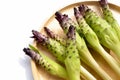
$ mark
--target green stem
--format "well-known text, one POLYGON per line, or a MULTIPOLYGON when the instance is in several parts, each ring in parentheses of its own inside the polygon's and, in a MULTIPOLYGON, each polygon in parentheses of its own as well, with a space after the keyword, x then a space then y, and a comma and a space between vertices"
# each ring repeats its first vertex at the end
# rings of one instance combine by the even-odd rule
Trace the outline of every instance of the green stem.
POLYGON ((63 55, 62 57, 63 53, 65 53, 65 47, 55 40, 48 37, 44 35, 37 31, 33 30, 32 31, 32 32, 34 36, 33 36, 36 40, 38 42, 43 46, 47 48, 50 52, 52 52, 55 57, 56 55, 56 57, 61 63, 65 62, 63 60, 65 59, 63 55))
POLYGON ((67 36, 66 51, 65 56, 66 56, 65 60, 65 64, 68 75, 68 79, 71 80, 80 80, 80 69, 79 69, 81 65, 80 64, 80 60, 77 48, 76 47, 76 41, 75 30, 74 26, 71 25, 69 28, 68 33, 67 31, 67 36))
MULTIPOLYGON (((84 37, 79 36, 79 35, 76 31, 76 38, 77 48, 79 52, 79 54, 82 60, 89 66, 98 73, 101 77, 102 78, 104 79, 102 80, 112 80, 110 76, 104 71, 103 70, 97 63, 92 56, 89 51, 83 38, 84 37)), ((54 15, 56 15, 56 18, 59 22, 61 26, 65 33, 68 32, 69 26, 72 25, 76 27, 77 28, 76 26, 70 18, 68 18, 68 16, 64 14, 63 16, 62 14, 58 12, 54 15)))
POLYGON ((42 67, 48 72, 53 75, 60 77, 64 79, 67 79, 68 76, 66 71, 64 67, 54 61, 48 57, 46 56, 33 46, 31 45, 30 44, 30 48, 24 48, 23 50, 26 54, 27 55, 31 57, 31 59, 33 59, 36 63, 42 67))
MULTIPOLYGON (((97 63, 93 58, 88 50, 84 47, 77 46, 80 54, 81 52, 82 54, 81 53, 80 56, 82 60, 83 61, 95 71, 103 80, 112 80, 109 76, 97 63), (82 49, 82 50, 81 51, 81 49, 82 49)), ((79 44, 78 42, 77 44, 79 44)), ((79 40, 78 39, 78 41, 79 41, 79 40)), ((85 43, 84 42, 84 44, 85 44, 85 43)))
POLYGON ((115 53, 116 53, 117 57, 119 60, 120 62, 120 46, 119 48, 120 45, 119 44, 112 46, 115 47, 111 50, 115 53))
MULTIPOLYGON (((79 72, 83 75, 82 78, 84 75, 85 79, 90 80, 96 80, 96 78, 92 75, 81 65, 80 67, 80 71, 82 72, 79 72)), ((58 36, 55 37, 55 35, 58 35, 56 34, 49 29, 48 31, 48 27, 45 31, 48 33, 49 32, 48 36, 49 34, 53 40, 54 39, 59 42, 65 46, 66 46, 66 42, 62 40, 64 39, 62 38, 61 38, 58 36)))
POLYGON ((118 45, 120 43, 119 39, 117 35, 113 29, 108 23, 109 22, 107 22, 96 14, 95 12, 86 6, 84 5, 83 5, 79 7, 79 11, 81 12, 84 17, 84 18, 89 25, 96 34, 99 39, 100 43, 109 49, 114 51, 115 53, 118 57, 120 60, 120 55, 118 51, 119 50, 115 51, 115 48, 120 47, 115 45, 118 45))
POLYGON ((80 68, 81 72, 82 73, 80 74, 84 76, 86 80, 96 80, 85 68, 81 66, 80 68))
POLYGON ((106 52, 101 45, 100 46, 99 40, 96 34, 95 33, 86 22, 82 15, 80 13, 77 9, 78 8, 74 8, 74 10, 75 16, 79 25, 80 29, 81 30, 76 30, 80 32, 78 33, 82 33, 84 36, 87 42, 91 45, 93 49, 99 53, 107 62, 114 71, 120 75, 120 68, 118 62, 110 55, 108 55, 110 54, 106 52))
POLYGON ((101 6, 103 14, 104 19, 108 22, 115 31, 116 32, 119 39, 120 41, 120 27, 116 19, 115 19, 113 14, 112 13, 112 12, 109 7, 107 0, 100 0, 99 2, 101 6))
POLYGON ((99 46, 99 48, 97 48, 97 52, 99 52, 101 56, 102 54, 103 57, 113 70, 120 76, 120 65, 117 61, 116 63, 116 60, 105 51, 102 46, 99 46))

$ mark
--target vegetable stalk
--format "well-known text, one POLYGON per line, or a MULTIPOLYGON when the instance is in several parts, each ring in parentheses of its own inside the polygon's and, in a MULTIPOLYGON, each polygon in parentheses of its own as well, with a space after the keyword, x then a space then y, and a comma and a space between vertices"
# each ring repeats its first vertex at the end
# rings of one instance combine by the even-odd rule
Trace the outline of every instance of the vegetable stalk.
POLYGON ((63 62, 64 58, 63 53, 65 53, 65 47, 55 40, 48 37, 44 35, 37 31, 33 30, 32 29, 33 36, 34 34, 33 38, 37 39, 35 40, 37 41, 43 46, 47 48, 50 52, 52 52, 55 57, 56 55, 56 57, 62 64, 64 61, 63 62))
POLYGON ((86 21, 96 34, 98 36, 100 43, 109 49, 111 49, 118 57, 120 61, 120 50, 119 52, 120 49, 119 44, 120 46, 120 42, 117 36, 117 35, 113 29, 105 20, 100 17, 93 11, 91 9, 84 5, 81 5, 79 8, 79 10, 84 17, 86 21))
POLYGON ((108 2, 107 0, 100 0, 99 2, 102 9, 104 19, 108 22, 115 31, 116 32, 119 39, 120 41, 120 26, 117 21, 114 17, 109 7, 108 2))
MULTIPOLYGON (((77 48, 79 52, 80 58, 89 66, 95 71, 100 75, 98 76, 102 76, 100 77, 104 80, 112 80, 110 76, 99 66, 90 53, 82 36, 81 38, 77 32, 75 33, 76 35, 76 40, 77 48)), ((77 28, 75 24, 69 17, 68 19, 68 15, 64 14, 63 16, 60 12, 56 12, 55 16, 56 14, 56 18, 61 26, 64 32, 67 33, 70 25, 72 25, 76 27, 77 29, 78 27, 77 28)))
POLYGON ((66 48, 66 52, 65 56, 66 56, 65 60, 65 64, 68 75, 68 79, 71 80, 80 80, 80 68, 79 70, 80 66, 80 60, 77 48, 76 49, 76 44, 75 31, 74 27, 71 25, 69 28, 67 35, 67 41, 66 48))
POLYGON ((29 56, 38 64, 51 74, 62 78, 67 79, 68 75, 67 77, 67 73, 65 69, 65 68, 60 65, 46 56, 42 53, 33 47, 32 45, 32 48, 34 48, 36 50, 37 50, 37 52, 32 50, 32 49, 29 48, 24 48, 23 50, 26 54, 27 55, 29 56))
MULTIPOLYGON (((60 37, 49 29, 49 28, 46 27, 44 28, 46 33, 50 33, 47 35, 49 36, 53 39, 54 39, 59 42, 63 45, 66 46, 66 41, 62 38, 60 37), (51 37, 54 36, 56 37, 51 37), (62 41, 62 39, 63 39, 63 40, 62 41)), ((86 80, 96 80, 96 79, 92 74, 91 76, 91 72, 90 74, 81 64, 80 69, 80 74, 83 75, 82 78, 84 76, 86 80)))
POLYGON ((78 8, 74 8, 74 12, 75 16, 80 28, 81 29, 77 31, 81 31, 79 33, 83 34, 87 42, 91 45, 93 49, 99 53, 106 61, 114 71, 120 75, 120 68, 118 63, 110 54, 106 52, 102 46, 100 45, 99 40, 96 34, 90 27, 86 22, 82 15, 81 14, 77 9, 78 8))
POLYGON ((48 36, 53 39, 59 42, 60 44, 65 45, 66 45, 66 39, 59 37, 60 36, 56 34, 49 29, 50 28, 44 27, 44 29, 48 36))

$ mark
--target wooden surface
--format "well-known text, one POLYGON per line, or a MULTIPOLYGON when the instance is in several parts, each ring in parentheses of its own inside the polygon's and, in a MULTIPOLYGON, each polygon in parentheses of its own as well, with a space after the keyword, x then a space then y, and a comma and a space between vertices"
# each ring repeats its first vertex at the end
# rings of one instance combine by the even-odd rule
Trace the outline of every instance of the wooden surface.
MULTIPOLYGON (((98 12, 99 15, 101 15, 99 3, 95 1, 84 1, 86 2, 81 2, 72 4, 67 6, 60 10, 59 11, 63 13, 68 14, 70 18, 71 17, 72 19, 76 19, 74 17, 73 11, 73 8, 79 6, 81 4, 85 4, 92 8, 94 11, 98 12)), ((34 63, 35 62, 31 60, 31 66, 33 74, 34 80, 64 80, 62 79, 61 79, 51 75, 45 71, 44 70, 44 69, 34 63)), ((120 77, 116 74, 115 73, 108 65, 102 57, 96 52, 91 49, 90 48, 91 53, 100 66, 114 79, 112 80, 120 80, 120 77)), ((56 33, 63 37, 64 37, 64 35, 61 28, 60 27, 57 21, 55 20, 54 15, 50 17, 43 27, 46 26, 48 27, 56 33)), ((109 4, 109 5, 115 16, 118 21, 120 17, 120 7, 117 6, 112 4, 109 4)), ((102 80, 94 71, 85 64, 82 61, 82 65, 90 72, 99 80, 102 80)), ((55 60, 53 56, 49 54, 52 54, 50 53, 45 49, 43 47, 37 46, 42 51, 48 56, 50 56, 50 58, 55 60)), ((43 29, 38 31, 40 31, 40 32, 44 33, 43 29)), ((112 53, 111 52, 111 51, 108 50, 108 52, 112 53)), ((33 44, 36 45, 36 43, 33 44)), ((53 14, 55 13, 54 11, 53 14)), ((113 53, 112 54, 113 56, 113 53)))

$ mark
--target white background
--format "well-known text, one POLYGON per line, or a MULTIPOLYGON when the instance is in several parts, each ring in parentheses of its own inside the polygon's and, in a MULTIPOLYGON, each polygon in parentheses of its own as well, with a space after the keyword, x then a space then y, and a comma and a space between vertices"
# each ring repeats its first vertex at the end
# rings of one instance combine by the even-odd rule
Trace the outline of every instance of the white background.
MULTIPOLYGON (((29 57, 25 56, 25 55, 22 50, 23 48, 28 46, 29 43, 32 43, 33 39, 28 38, 32 35, 31 32, 32 29, 38 30, 44 23, 53 13, 59 9, 63 8, 65 6, 74 2, 79 2, 84 0, 0 0, 0 80, 33 80, 30 63, 29 57)), ((109 2, 114 3, 120 5, 120 1, 118 0, 108 0, 109 2)))

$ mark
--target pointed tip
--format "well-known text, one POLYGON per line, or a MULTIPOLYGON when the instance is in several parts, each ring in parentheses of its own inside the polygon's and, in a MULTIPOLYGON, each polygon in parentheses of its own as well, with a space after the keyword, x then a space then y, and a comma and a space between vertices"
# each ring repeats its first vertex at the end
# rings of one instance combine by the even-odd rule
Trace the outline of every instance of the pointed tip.
POLYGON ((39 54, 38 54, 34 51, 29 48, 23 48, 23 50, 25 53, 27 55, 31 58, 36 61, 39 59, 39 54))
POLYGON ((58 10, 55 14, 55 16, 61 17, 62 15, 58 10))
POLYGON ((77 8, 75 6, 74 8, 74 15, 76 16, 78 12, 77 8))
POLYGON ((68 19, 68 15, 67 14, 63 14, 59 12, 56 12, 55 15, 55 17, 60 24, 63 24, 61 23, 68 19))
POLYGON ((38 31, 34 30, 32 30, 33 35, 34 34, 38 33, 38 31))
POLYGON ((33 33, 35 30, 32 30, 33 33))
POLYGON ((76 13, 77 12, 77 8, 75 6, 74 8, 74 13, 76 13))
POLYGON ((106 0, 100 0, 99 3, 101 6, 102 7, 106 7, 108 5, 108 1, 106 0))
POLYGON ((27 48, 23 48, 23 51, 26 52, 27 50, 27 48))
POLYGON ((75 27, 72 25, 71 25, 68 30, 67 37, 71 39, 75 39, 75 27))
POLYGON ((44 27, 44 31, 49 35, 50 31, 50 29, 46 27, 44 27))
POLYGON ((23 48, 23 50, 25 53, 27 55, 31 57, 30 53, 30 49, 28 48, 23 48))
POLYGON ((44 29, 47 34, 50 38, 55 39, 55 35, 49 28, 45 27, 44 28, 44 29))
POLYGON ((44 31, 48 34, 49 30, 47 27, 44 27, 44 31))
POLYGON ((59 12, 57 11, 55 14, 56 17, 55 17, 59 22, 60 24, 62 21, 62 19, 63 15, 59 12))
POLYGON ((87 8, 89 7, 83 4, 78 7, 78 8, 81 14, 84 16, 84 13, 91 8, 87 8))
POLYGON ((79 16, 82 16, 79 10, 75 7, 74 8, 74 14, 76 18, 77 19, 81 17, 79 16))
POLYGON ((44 27, 44 30, 48 29, 46 28, 48 27, 44 27))
POLYGON ((48 39, 48 37, 35 30, 32 30, 33 35, 33 39, 34 38, 39 42, 42 44, 46 43, 48 39))
POLYGON ((32 30, 32 32, 33 36, 30 38, 34 38, 37 39, 37 34, 38 36, 39 32, 35 30, 32 30))
POLYGON ((35 38, 35 34, 36 36, 39 32, 35 30, 32 30, 32 34, 33 34, 35 38))

